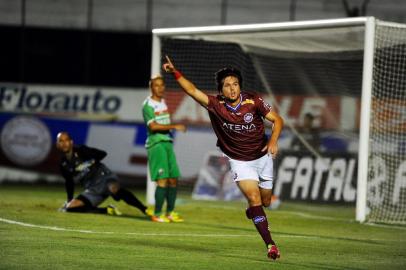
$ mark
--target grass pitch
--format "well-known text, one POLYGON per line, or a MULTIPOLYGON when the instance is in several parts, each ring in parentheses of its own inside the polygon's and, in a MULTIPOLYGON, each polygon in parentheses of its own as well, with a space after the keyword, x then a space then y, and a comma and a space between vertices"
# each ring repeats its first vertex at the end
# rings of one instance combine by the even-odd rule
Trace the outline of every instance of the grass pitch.
MULTIPOLYGON (((185 218, 186 222, 168 224, 152 223, 137 210, 126 205, 122 202, 117 203, 110 199, 102 205, 113 203, 125 214, 119 217, 106 215, 62 213, 57 211, 65 197, 64 187, 55 186, 26 186, 0 185, 0 269, 193 269, 333 269, 406 269, 406 227, 361 225, 354 221, 355 211, 353 207, 335 206, 283 202, 279 209, 267 212, 273 236, 281 251, 281 259, 276 261, 267 260, 265 247, 250 220, 245 219, 245 202, 228 202, 196 201, 191 199, 189 194, 179 194, 177 209, 185 218)), ((144 191, 135 191, 139 199, 144 199, 144 191)))

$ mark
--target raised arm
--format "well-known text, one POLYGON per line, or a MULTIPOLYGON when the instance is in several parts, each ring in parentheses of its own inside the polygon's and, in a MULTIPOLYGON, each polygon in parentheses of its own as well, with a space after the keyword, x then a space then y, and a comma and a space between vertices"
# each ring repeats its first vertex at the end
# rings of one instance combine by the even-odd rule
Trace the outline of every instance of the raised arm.
POLYGON ((177 70, 172 62, 168 56, 166 56, 166 58, 167 62, 163 64, 163 68, 165 72, 169 73, 173 73, 178 83, 182 88, 185 92, 187 94, 190 96, 203 106, 206 107, 208 106, 209 100, 208 96, 203 92, 196 88, 196 87, 192 82, 187 79, 177 70))

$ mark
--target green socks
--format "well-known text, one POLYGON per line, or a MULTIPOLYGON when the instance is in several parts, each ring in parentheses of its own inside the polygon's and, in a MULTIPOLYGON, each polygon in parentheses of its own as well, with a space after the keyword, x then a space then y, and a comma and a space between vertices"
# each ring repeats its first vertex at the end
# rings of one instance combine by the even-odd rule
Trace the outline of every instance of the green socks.
POLYGON ((167 213, 169 213, 173 211, 175 207, 176 198, 177 194, 177 187, 168 187, 164 188, 159 186, 156 187, 155 196, 155 209, 154 213, 157 217, 158 216, 162 213, 162 208, 166 198, 167 204, 167 213))
POLYGON ((164 187, 157 186, 155 192, 155 208, 154 215, 157 216, 161 215, 162 211, 162 207, 164 203, 165 199, 167 195, 167 188, 162 188, 164 187))
POLYGON ((175 207, 175 203, 177 194, 177 187, 167 187, 167 212, 169 213, 173 211, 175 207))

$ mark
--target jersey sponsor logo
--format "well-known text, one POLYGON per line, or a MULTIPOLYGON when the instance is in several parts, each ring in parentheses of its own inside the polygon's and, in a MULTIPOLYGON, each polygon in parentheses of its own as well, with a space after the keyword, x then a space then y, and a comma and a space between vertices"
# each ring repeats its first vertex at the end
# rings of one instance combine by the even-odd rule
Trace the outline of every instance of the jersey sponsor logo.
POLYGON ((265 221, 265 217, 263 216, 257 216, 253 218, 254 224, 257 224, 265 221))
POLYGON ((251 123, 253 119, 253 114, 251 113, 246 113, 244 116, 244 121, 247 123, 251 123))
POLYGON ((224 130, 230 130, 240 132, 250 132, 256 130, 256 128, 255 124, 251 123, 245 124, 236 124, 228 123, 224 122, 222 126, 224 130))
POLYGON ((253 104, 254 105, 255 104, 254 100, 250 99, 248 99, 244 100, 241 104, 242 105, 249 104, 253 104))
MULTIPOLYGON (((169 114, 169 111, 167 110, 163 110, 161 111, 155 111, 154 114, 157 115, 169 114)), ((156 107, 155 109, 157 109, 156 107)))
POLYGON ((163 114, 161 115, 157 115, 154 120, 156 122, 159 124, 165 125, 169 125, 171 123, 170 119, 170 115, 168 114, 163 114))

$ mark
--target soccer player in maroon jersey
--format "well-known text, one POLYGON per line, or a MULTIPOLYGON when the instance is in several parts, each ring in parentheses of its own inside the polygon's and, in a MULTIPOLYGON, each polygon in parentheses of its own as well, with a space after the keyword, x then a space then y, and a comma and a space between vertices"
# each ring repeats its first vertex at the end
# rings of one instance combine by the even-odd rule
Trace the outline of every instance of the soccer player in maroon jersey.
POLYGON ((240 72, 233 68, 224 68, 216 72, 216 81, 219 95, 215 96, 208 95, 201 91, 190 81, 183 76, 175 67, 167 55, 166 62, 162 65, 165 71, 173 74, 178 83, 187 94, 208 110, 209 115, 213 129, 218 139, 217 145, 229 160, 232 173, 235 182, 248 201, 248 207, 246 211, 246 217, 252 220, 267 247, 268 257, 274 260, 280 257, 280 253, 271 236, 266 215, 262 206, 268 207, 271 202, 273 181, 273 162, 271 158, 275 158, 278 152, 278 146, 277 142, 283 126, 283 120, 258 94, 241 91, 242 77, 240 72), (273 123, 272 134, 268 140, 265 134, 264 118, 273 123))

